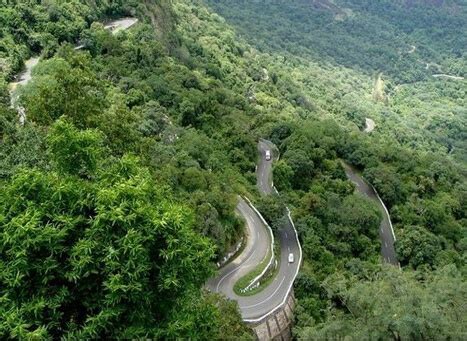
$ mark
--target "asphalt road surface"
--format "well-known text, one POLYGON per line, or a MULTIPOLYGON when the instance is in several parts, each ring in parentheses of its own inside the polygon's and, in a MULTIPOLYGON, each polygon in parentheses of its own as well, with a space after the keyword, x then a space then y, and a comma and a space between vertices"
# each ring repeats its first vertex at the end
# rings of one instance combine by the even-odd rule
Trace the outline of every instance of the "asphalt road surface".
MULTIPOLYGON (((277 236, 279 240, 281 249, 278 273, 271 283, 259 293, 251 296, 238 296, 233 291, 233 287, 237 280, 250 271, 262 260, 267 253, 270 246, 269 234, 266 227, 256 213, 241 199, 237 209, 244 217, 247 223, 248 238, 246 247, 240 256, 220 270, 216 277, 208 281, 207 286, 211 291, 223 293, 229 298, 237 301, 244 321, 253 321, 262 317, 277 308, 283 303, 287 296, 300 266, 301 252, 293 227, 289 221, 281 228, 277 236), (289 252, 294 254, 294 262, 288 263, 289 252)), ((273 145, 267 141, 262 141, 257 145, 260 158, 257 168, 257 185, 262 194, 267 195, 273 193, 272 178, 272 160, 266 160, 265 154, 266 150, 270 150, 273 157, 273 145)))
POLYGON ((356 186, 356 191, 357 191, 375 202, 378 206, 382 214, 383 218, 380 225, 379 233, 381 241, 381 256, 385 262, 398 266, 399 264, 397 260, 394 244, 394 238, 391 227, 388 213, 386 211, 373 188, 365 182, 363 178, 359 175, 354 168, 344 162, 343 165, 347 176, 356 186))
POLYGON ((237 296, 233 290, 234 284, 242 277, 255 268, 268 254, 271 243, 270 234, 260 218, 244 199, 240 198, 237 207, 237 212, 243 216, 246 222, 246 245, 242 253, 231 262, 219 270, 218 275, 208 281, 207 286, 211 291, 223 293, 229 298, 233 299, 246 306, 249 304, 249 299, 241 296, 237 296))
POLYGON ((266 140, 263 140, 258 143, 258 152, 260 156, 256 171, 257 185, 258 189, 262 194, 267 195, 273 193, 272 178, 272 165, 273 159, 278 158, 273 153, 274 145, 266 140), (271 160, 266 160, 266 150, 269 150, 271 153, 271 160))
POLYGON ((126 30, 138 22, 138 19, 129 17, 130 18, 125 18, 119 19, 112 21, 107 24, 106 24, 104 28, 109 29, 111 30, 113 34, 115 34, 123 30, 126 30))

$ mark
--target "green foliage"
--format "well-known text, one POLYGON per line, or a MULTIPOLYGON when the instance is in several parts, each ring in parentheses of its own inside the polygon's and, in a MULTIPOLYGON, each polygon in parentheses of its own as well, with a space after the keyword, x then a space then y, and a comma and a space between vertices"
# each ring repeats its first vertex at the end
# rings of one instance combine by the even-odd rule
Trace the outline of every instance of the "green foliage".
POLYGON ((100 135, 93 131, 79 131, 69 123, 60 120, 54 125, 48 138, 51 157, 57 167, 47 172, 36 169, 22 170, 15 175, 2 192, 0 203, 1 233, 1 270, 0 284, 3 289, 1 334, 3 338, 29 338, 36 334, 46 337, 117 337, 138 326, 145 326, 150 329, 132 335, 152 335, 168 321, 174 302, 187 291, 197 289, 211 273, 210 260, 215 252, 212 245, 193 231, 191 214, 187 208, 170 201, 170 191, 152 180, 147 169, 142 167, 136 158, 128 156, 118 159, 101 159, 99 147, 102 142, 100 135), (93 174, 91 181, 78 176, 93 174))
POLYGON ((403 266, 404 265, 408 264, 414 268, 416 268, 422 265, 427 265, 434 266, 436 260, 439 256, 439 254, 442 249, 442 241, 440 238, 424 229, 419 227, 408 227, 404 230, 403 230, 396 244, 397 253, 400 257, 399 260, 403 266))
POLYGON ((285 205, 284 205, 279 196, 269 195, 271 196, 261 196, 255 204, 257 208, 261 213, 264 218, 273 229, 277 230, 280 224, 282 218, 286 213, 285 205))
POLYGON ((100 131, 93 131, 89 130, 81 131, 76 128, 64 119, 60 119, 53 124, 48 136, 48 143, 50 156, 55 166, 61 173, 89 177, 95 175, 99 161, 101 161, 103 154, 103 139, 100 131))
POLYGON ((458 338, 463 330, 464 310, 456 303, 465 300, 464 259, 466 248, 465 227, 465 81, 433 78, 432 73, 448 72, 464 76, 463 37, 457 33, 466 17, 456 2, 399 1, 363 2, 349 0, 276 2, 266 5, 251 1, 210 1, 249 41, 241 39, 225 20, 198 1, 116 1, 92 2, 76 0, 64 2, 13 2, 0 7, 0 251, 0 338, 156 338, 227 339, 250 338, 234 303, 200 291, 213 266, 243 233, 243 224, 234 214, 238 193, 253 192, 257 137, 269 137, 280 149, 281 160, 274 165, 274 180, 283 197, 261 199, 258 205, 274 228, 279 226, 285 202, 292 210, 304 252, 304 264, 294 288, 297 298, 297 334, 299 338, 432 338, 458 338), (355 188, 346 178, 339 157, 360 168, 388 205, 398 238, 397 248, 404 273, 380 268, 378 231, 380 212, 364 198, 353 194, 355 188), (25 58, 40 53, 42 57, 29 84, 18 91, 27 115, 26 125, 22 128, 10 103, 6 81, 22 68, 25 58), (138 15, 141 23, 114 36, 96 21, 128 14, 138 15), (375 72, 384 72, 383 102, 372 101, 375 72), (375 119, 377 129, 370 134, 361 133, 366 116, 375 119), (85 46, 77 52, 71 47, 78 42, 85 46))
MULTIPOLYGON (((7 178, 16 173, 20 167, 44 167, 47 163, 45 155, 46 148, 44 132, 33 125, 27 124, 22 128, 15 122, 17 118, 16 113, 3 116, 4 121, 2 123, 4 124, 0 146, 0 178, 7 178)), ((3 112, 8 113, 7 109, 3 112)))
POLYGON ((179 309, 174 309, 174 314, 171 319, 173 321, 168 327, 167 331, 164 331, 162 335, 170 339, 175 338, 179 338, 199 340, 213 339, 232 340, 254 340, 252 332, 242 321, 239 313, 237 304, 233 301, 227 300, 218 294, 204 293, 201 295, 193 295, 187 299, 181 300, 179 309))
POLYGON ((393 268, 387 268, 369 280, 361 281, 356 277, 344 278, 338 274, 324 284, 328 296, 348 313, 344 314, 337 309, 333 309, 328 312, 329 318, 325 323, 319 323, 312 326, 296 328, 297 336, 299 340, 344 338, 362 340, 385 339, 462 339, 465 332, 466 315, 465 306, 459 303, 463 301, 467 294, 467 288, 460 272, 453 267, 446 267, 426 276, 424 283, 419 282, 412 272, 402 272, 393 268))
POLYGON ((274 164, 273 175, 274 180, 274 184, 279 191, 287 190, 291 188, 291 178, 293 177, 294 173, 293 169, 292 168, 288 163, 283 160, 280 160, 274 164))
POLYGON ((72 1, 39 3, 31 1, 18 1, 3 3, 0 9, 0 44, 1 48, 0 57, 2 64, 1 69, 8 78, 19 71, 28 55, 35 54, 42 52, 50 57, 62 42, 76 42, 84 29, 93 21, 106 15, 113 16, 126 13, 137 4, 133 1, 93 2, 73 0, 72 1))
POLYGON ((379 2, 346 0, 330 1, 323 0, 315 1, 300 0, 292 2, 274 2, 265 6, 260 2, 212 0, 208 2, 213 8, 235 25, 239 32, 261 48, 275 53, 286 50, 309 59, 330 61, 334 64, 355 68, 370 73, 381 71, 403 81, 417 81, 426 77, 427 70, 419 58, 437 63, 443 63, 443 58, 455 56, 454 60, 462 59, 460 49, 467 44, 464 36, 459 35, 457 29, 466 24, 465 9, 459 1, 445 2, 437 2, 421 1, 422 4, 403 5, 404 1, 395 1, 386 0, 379 2), (412 51, 411 44, 415 44, 416 50, 412 51), (424 30, 429 26, 433 30, 424 30))
POLYGON ((379 164, 377 167, 365 169, 364 176, 376 187, 381 194, 384 202, 390 207, 399 202, 404 202, 406 198, 406 186, 401 179, 400 175, 394 168, 388 167, 384 165, 379 164))
POLYGON ((57 57, 39 64, 34 70, 34 77, 25 88, 20 91, 21 102, 26 107, 29 118, 42 125, 48 125, 61 116, 66 115, 80 128, 91 126, 104 106, 105 92, 102 82, 98 80, 90 65, 91 59, 84 54, 76 54, 68 47, 61 50, 61 57, 57 57))

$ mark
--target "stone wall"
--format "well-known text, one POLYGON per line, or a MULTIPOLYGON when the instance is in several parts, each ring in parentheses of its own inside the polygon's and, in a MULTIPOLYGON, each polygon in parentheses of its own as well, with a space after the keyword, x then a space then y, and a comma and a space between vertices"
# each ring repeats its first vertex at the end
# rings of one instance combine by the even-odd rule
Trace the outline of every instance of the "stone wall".
POLYGON ((250 326, 253 330, 258 340, 263 341, 269 340, 286 341, 292 340, 292 334, 291 332, 293 320, 293 311, 295 304, 295 300, 293 290, 291 290, 286 302, 282 307, 261 321, 256 323, 251 323, 250 326))

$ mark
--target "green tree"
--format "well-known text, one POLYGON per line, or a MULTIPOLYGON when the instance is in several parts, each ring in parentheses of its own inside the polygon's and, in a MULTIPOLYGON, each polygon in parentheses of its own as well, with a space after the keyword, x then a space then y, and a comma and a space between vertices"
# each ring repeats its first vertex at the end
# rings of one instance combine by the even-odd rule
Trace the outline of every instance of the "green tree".
POLYGON ((273 172, 274 184, 277 188, 279 191, 288 190, 291 188, 291 181, 293 174, 293 169, 288 165, 286 161, 282 160, 278 160, 274 165, 273 172))
POLYGON ((261 196, 256 204, 256 206, 263 216, 266 221, 268 222, 271 227, 277 227, 278 222, 286 213, 285 205, 282 202, 279 196, 269 195, 271 196, 261 196))
POLYGON ((71 47, 64 47, 59 56, 40 63, 34 70, 32 79, 24 88, 20 89, 20 102, 26 109, 28 118, 41 125, 48 125, 61 116, 66 115, 80 128, 95 127, 96 117, 106 105, 104 83, 96 78, 96 74, 92 71, 89 56, 81 53, 75 53, 71 47))
POLYGON ((315 165, 311 158, 305 150, 295 149, 289 149, 284 155, 283 157, 294 173, 291 181, 293 188, 298 189, 304 189, 308 187, 314 173, 315 169, 315 165))
POLYGON ((58 120, 52 127, 48 136, 48 145, 51 158, 54 163, 56 168, 62 173, 67 174, 91 177, 96 173, 98 163, 102 157, 104 152, 103 143, 103 136, 99 131, 87 130, 81 131, 74 127, 75 126, 64 118, 58 120))
POLYGON ((121 155, 127 152, 135 152, 140 145, 140 140, 142 136, 141 132, 138 128, 141 124, 141 116, 134 110, 130 110, 127 106, 124 100, 125 96, 114 89, 109 95, 110 106, 102 113, 98 116, 94 117, 94 122, 90 123, 88 127, 96 127, 104 133, 106 137, 106 141, 114 153, 121 155))
POLYGON ((93 131, 78 132, 68 123, 59 120, 54 126, 48 139, 51 156, 56 166, 50 170, 24 169, 16 173, 0 194, 0 285, 3 295, 0 304, 0 338, 105 338, 158 336, 167 326, 180 298, 198 289, 212 272, 210 262, 214 254, 214 247, 207 240, 194 232, 192 226, 193 219, 190 210, 174 202, 167 187, 154 182, 149 173, 135 157, 125 156, 119 159, 104 159, 99 151, 100 135, 93 131), (92 178, 75 176, 83 170, 88 174, 92 170, 95 174, 92 178), (71 157, 57 161, 58 155, 65 156, 67 149, 71 157))
POLYGON ((179 308, 174 310, 170 320, 172 321, 163 335, 169 339, 180 338, 198 340, 206 340, 210 339, 217 340, 253 340, 252 331, 243 322, 239 313, 237 303, 226 299, 218 294, 205 293, 190 296, 190 298, 181 300, 179 308))
POLYGON ((431 233, 424 228, 419 226, 409 226, 401 230, 395 245, 399 261, 400 261, 401 265, 409 265, 415 269, 422 265, 428 265, 433 266, 435 263, 442 248, 442 243, 439 237, 431 233))
POLYGON ((365 169, 364 175, 375 188, 377 189, 386 205, 389 207, 399 203, 403 203, 406 198, 407 193, 406 190, 406 186, 402 179, 400 174, 392 167, 385 166, 384 164, 380 164, 375 168, 369 168, 365 169))
POLYGON ((405 340, 433 339, 450 340, 462 339, 466 332, 466 312, 465 305, 459 303, 464 301, 467 294, 467 287, 461 273, 454 266, 448 266, 433 273, 426 274, 425 281, 419 282, 413 272, 404 272, 392 267, 386 267, 376 274, 369 280, 361 282, 356 278, 345 279, 340 275, 331 276, 324 284, 330 298, 343 307, 344 312, 333 308, 328 313, 328 320, 324 323, 297 328, 295 331, 299 340, 331 340, 336 338, 362 340, 386 339, 405 340))
POLYGON ((189 191, 201 190, 205 190, 207 185, 207 183, 202 171, 194 167, 189 167, 191 168, 188 168, 184 171, 182 176, 181 181, 182 186, 186 188, 189 191))
POLYGON ((17 124, 17 117, 15 113, 11 115, 5 115, 3 118, 4 129, 1 134, 0 153, 0 178, 7 178, 16 173, 20 167, 37 167, 44 168, 47 164, 45 152, 46 148, 45 143, 45 133, 34 125, 27 123, 23 128, 17 124))

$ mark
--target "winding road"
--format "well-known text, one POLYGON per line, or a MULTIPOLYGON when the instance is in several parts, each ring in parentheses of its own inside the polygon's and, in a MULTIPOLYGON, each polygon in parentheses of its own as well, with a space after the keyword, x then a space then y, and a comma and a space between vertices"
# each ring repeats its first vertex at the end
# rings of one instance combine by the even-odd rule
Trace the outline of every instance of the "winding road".
MULTIPOLYGON (((248 236, 246 248, 236 259, 219 270, 218 275, 208 281, 207 286, 210 291, 222 293, 231 300, 237 300, 243 319, 248 322, 257 322, 281 307, 287 299, 300 266, 301 256, 301 250, 295 230, 290 219, 279 230, 277 235, 280 245, 280 256, 279 269, 273 281, 261 291, 251 296, 239 296, 232 290, 237 280, 249 272, 267 255, 270 244, 270 239, 267 228, 256 211, 241 198, 236 210, 246 219, 248 236), (294 262, 288 263, 289 252, 294 254, 294 262)), ((258 188, 261 194, 268 195, 275 191, 272 182, 272 163, 274 158, 266 160, 266 150, 270 150, 272 155, 274 149, 273 144, 264 140, 259 142, 258 147, 260 158, 256 171, 258 188)))
MULTIPOLYGON (((32 71, 35 66, 39 63, 40 58, 36 56, 25 61, 25 69, 17 77, 17 81, 9 84, 11 105, 15 109, 18 100, 17 89, 18 85, 24 86, 31 80, 32 76, 32 71)), ((110 30, 112 34, 116 34, 123 30, 127 30, 138 22, 137 18, 127 17, 129 18, 124 18, 115 20, 108 23, 105 28, 110 30)), ((25 116, 25 112, 20 112, 20 120, 24 125, 25 116)), ((75 50, 79 50, 85 47, 84 45, 79 45, 75 47, 75 50)))
POLYGON ((464 77, 460 76, 457 76, 445 74, 434 74, 433 77, 438 78, 450 79, 457 80, 464 80, 464 77))
POLYGON ((380 224, 379 234, 381 241, 381 255, 384 262, 397 266, 399 266, 399 262, 397 260, 396 254, 394 246, 395 238, 389 214, 384 204, 372 186, 371 186, 361 177, 353 167, 343 162, 344 169, 347 176, 356 186, 356 191, 367 197, 376 203, 382 214, 383 219, 380 224))

